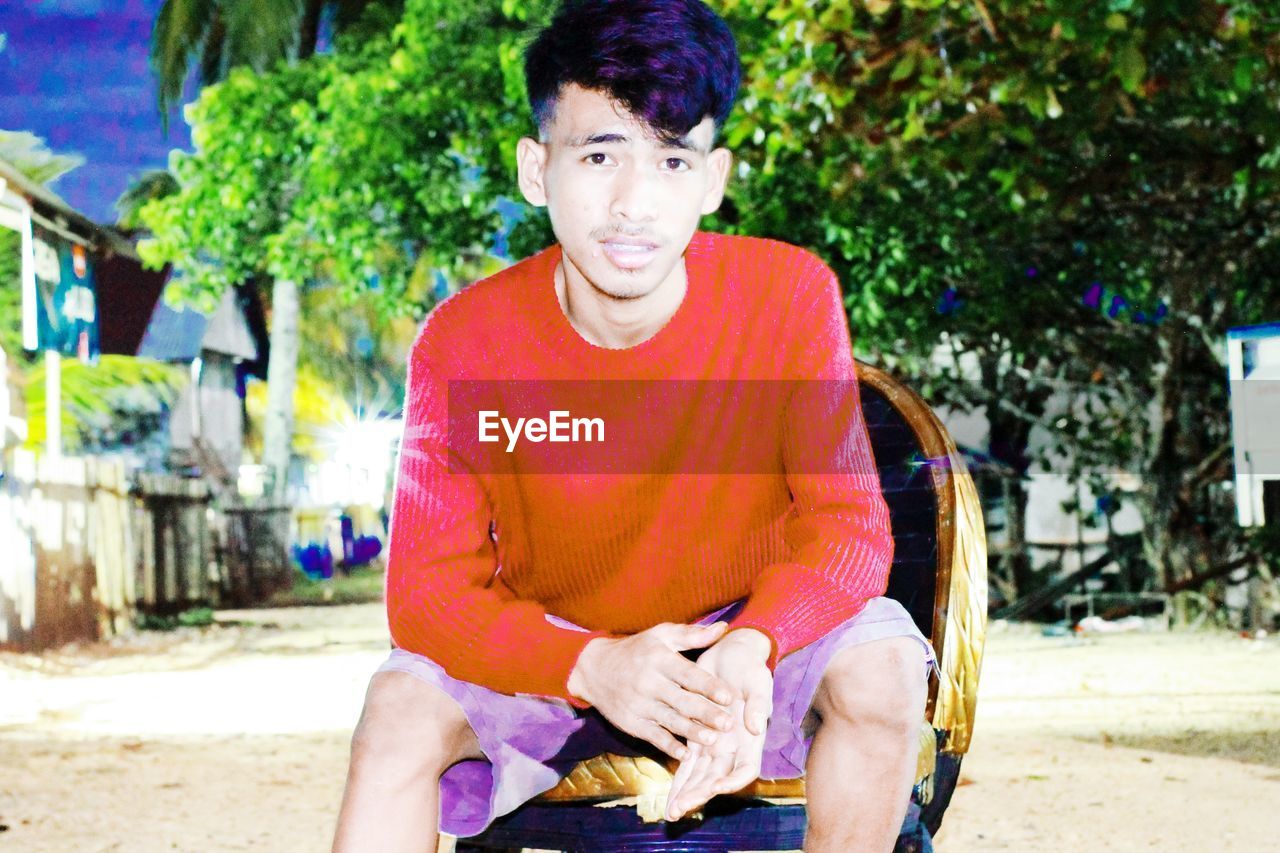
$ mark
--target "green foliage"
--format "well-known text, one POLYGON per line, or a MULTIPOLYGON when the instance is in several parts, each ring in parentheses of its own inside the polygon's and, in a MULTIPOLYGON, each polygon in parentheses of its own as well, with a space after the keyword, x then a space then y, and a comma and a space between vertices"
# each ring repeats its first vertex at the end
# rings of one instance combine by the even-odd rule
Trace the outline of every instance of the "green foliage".
MULTIPOLYGON (((1250 20, 1251 3, 1115 2, 1084 6, 1063 0, 844 2, 776 4, 762 0, 721 0, 743 39, 748 85, 727 136, 749 168, 726 223, 754 233, 782 233, 821 250, 850 284, 852 316, 868 347, 927 341, 964 320, 942 321, 933 307, 947 287, 965 288, 964 296, 988 300, 967 312, 1015 333, 1037 334, 1043 323, 1010 323, 1031 307, 1014 286, 1028 266, 1036 266, 1076 297, 1098 276, 1123 287, 1131 305, 1147 305, 1162 295, 1147 252, 1151 238, 1136 242, 1115 225, 1147 225, 1169 212, 1158 204, 1186 178, 1198 178, 1204 203, 1232 209, 1250 197, 1274 194, 1275 170, 1258 170, 1260 156, 1278 143, 1276 111, 1266 106, 1276 83, 1268 46, 1276 24, 1250 20), (1223 86, 1249 68, 1250 87, 1223 86), (1082 253, 1073 244, 1092 236, 1082 253)), ((1031 303, 1057 302, 1074 323, 1082 319, 1059 300, 1031 296, 1031 303)), ((1220 232, 1223 222, 1213 220, 1202 229, 1220 232)))
POLYGON ((205 627, 215 624, 216 620, 214 611, 207 607, 191 608, 172 615, 140 613, 135 620, 138 629, 156 631, 171 631, 183 627, 205 627))
POLYGON ((331 579, 313 579, 300 571, 294 572, 292 588, 272 593, 265 606, 273 607, 343 605, 382 602, 386 580, 383 570, 376 565, 355 568, 347 575, 338 570, 331 579))
POLYGON ((1247 533, 1252 550, 1260 556, 1262 565, 1264 579, 1274 581, 1280 574, 1280 525, 1272 521, 1268 524, 1250 528, 1247 533))
MULTIPOLYGON (((985 409, 993 425, 992 449, 1024 473, 1033 463, 1124 468, 1143 477, 1142 502, 1156 563, 1181 550, 1208 555, 1237 544, 1237 535, 1198 494, 1225 475, 1226 395, 1220 341, 1225 327, 1269 319, 1280 299, 1274 268, 1280 215, 1279 20, 1248 0, 1112 0, 1086 5, 1064 0, 824 0, 714 0, 740 38, 747 84, 723 136, 740 161, 717 227, 798 242, 818 251, 840 275, 860 351, 901 372, 934 403, 985 409), (1049 450, 1034 460, 1028 448, 1033 428, 1050 437, 1049 450)), ((150 263, 175 263, 182 295, 211 299, 224 285, 264 274, 376 293, 386 313, 419 316, 431 305, 431 271, 464 281, 497 225, 494 199, 515 196, 513 142, 532 127, 523 95, 521 49, 551 6, 542 0, 408 0, 398 26, 329 55, 263 75, 235 73, 188 110, 197 151, 173 156, 180 192, 146 204, 140 215, 156 236, 143 250, 150 263)), ((534 214, 512 235, 513 252, 524 255, 549 239, 544 215, 534 214)))
MULTIPOLYGON (((301 329, 299 362, 317 379, 328 385, 362 417, 393 415, 399 411, 404 395, 405 365, 418 326, 410 317, 388 317, 377 293, 367 291, 359 294, 346 294, 335 285, 316 286, 303 295, 302 313, 306 320, 301 329)), ((303 408, 295 407, 300 417, 303 408)))
POLYGON ((153 29, 150 62, 158 83, 158 103, 167 123, 170 108, 179 102, 193 63, 198 69, 201 86, 221 81, 232 69, 243 67, 260 73, 269 70, 279 61, 305 59, 315 52, 320 18, 330 11, 335 31, 354 39, 367 39, 390 28, 403 6, 402 0, 164 0, 153 29))
POLYGON ((0 228, 0 349, 7 355, 12 370, 14 361, 22 354, 22 299, 21 274, 20 238, 17 233, 6 228, 0 228))
MULTIPOLYGON (((69 454, 89 453, 141 441, 161 427, 169 410, 188 381, 188 375, 182 367, 140 358, 105 354, 97 364, 85 364, 68 358, 62 362, 62 406, 63 450, 69 454)), ((47 400, 45 393, 45 364, 38 360, 25 373, 25 394, 29 446, 41 446, 46 439, 47 400)))
POLYGON ((139 215, 154 236, 139 246, 149 264, 173 263, 178 270, 175 296, 210 303, 226 285, 260 275, 332 283, 354 291, 376 289, 389 312, 419 314, 431 303, 430 270, 458 278, 478 262, 499 222, 493 203, 499 195, 512 192, 513 143, 532 123, 523 96, 519 56, 530 6, 489 0, 467 3, 409 0, 403 21, 384 37, 265 75, 236 71, 186 109, 196 151, 174 154, 169 165, 181 188, 176 194, 147 203, 139 215))
POLYGON ((295 126, 290 112, 296 103, 315 98, 321 82, 310 65, 281 69, 268 77, 258 77, 246 70, 235 71, 224 83, 208 88, 199 100, 185 109, 193 130, 194 153, 172 152, 169 166, 181 190, 143 205, 138 216, 154 237, 138 243, 142 258, 156 267, 172 262, 177 270, 169 291, 208 311, 215 307, 225 284, 241 282, 259 273, 286 274, 295 271, 290 261, 298 247, 290 246, 290 216, 305 158, 298 140, 290 138, 295 126))
POLYGON ((1280 292, 1274 276, 1280 208, 1280 113, 1276 112, 1279 21, 1255 3, 1196 0, 1120 0, 1084 5, 1064 0, 920 0, 778 4, 764 0, 720 0, 743 42, 748 85, 726 136, 744 163, 721 222, 730 229, 791 239, 813 247, 830 261, 844 282, 859 349, 905 374, 932 402, 985 410, 993 425, 992 450, 1023 471, 1036 462, 1082 476, 1086 468, 1125 469, 1143 478, 1136 498, 1146 517, 1150 557, 1167 577, 1189 574, 1187 563, 1214 559, 1240 545, 1240 535, 1206 486, 1229 476, 1227 401, 1222 336, 1227 327, 1273 319, 1280 292), (1048 437, 1047 451, 1034 460, 1028 448, 1033 427, 1048 437))
POLYGON ((177 181, 169 171, 162 169, 147 171, 134 180, 126 190, 116 201, 114 205, 118 213, 117 224, 121 228, 130 230, 139 228, 143 225, 138 215, 141 208, 149 201, 171 195, 178 191, 177 181))

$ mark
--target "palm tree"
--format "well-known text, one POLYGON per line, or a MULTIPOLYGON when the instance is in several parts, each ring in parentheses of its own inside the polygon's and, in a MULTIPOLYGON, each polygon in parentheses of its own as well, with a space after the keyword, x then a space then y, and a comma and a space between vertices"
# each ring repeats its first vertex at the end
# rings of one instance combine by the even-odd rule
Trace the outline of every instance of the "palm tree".
POLYGON ((261 72, 280 61, 304 61, 317 51, 323 19, 328 15, 335 32, 362 36, 391 27, 400 18, 404 0, 166 0, 158 14, 152 34, 151 64, 158 82, 159 106, 165 118, 179 101, 193 65, 198 69, 200 86, 217 83, 233 68, 246 66, 261 72))
POLYGON ((146 171, 133 181, 123 194, 116 200, 114 205, 118 211, 117 226, 123 229, 132 231, 141 228, 139 212, 146 203, 154 199, 162 198, 177 192, 179 188, 176 177, 166 169, 155 169, 146 171))
POLYGON ((46 185, 83 164, 84 160, 81 156, 56 153, 47 148, 43 139, 29 132, 0 130, 0 158, 34 182, 46 185))
MULTIPOLYGON (((158 82, 159 105, 166 122, 171 107, 177 103, 194 64, 198 69, 201 86, 215 83, 236 67, 247 66, 261 72, 281 61, 298 62, 312 57, 318 48, 322 21, 328 14, 335 33, 347 33, 357 38, 387 28, 399 20, 404 0, 164 0, 153 29, 151 63, 158 82)), ((271 355, 268 367, 269 400, 265 417, 263 462, 268 474, 270 498, 277 503, 283 501, 293 425, 293 393, 297 378, 300 309, 298 282, 280 279, 272 283, 271 355)), ((166 190, 163 180, 152 185, 152 189, 166 190)))

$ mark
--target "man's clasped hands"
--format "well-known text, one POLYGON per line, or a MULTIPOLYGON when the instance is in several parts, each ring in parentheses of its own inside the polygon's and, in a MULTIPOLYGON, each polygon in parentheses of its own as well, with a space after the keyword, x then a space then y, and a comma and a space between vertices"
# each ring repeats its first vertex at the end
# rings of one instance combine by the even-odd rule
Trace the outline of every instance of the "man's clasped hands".
POLYGON ((773 675, 767 665, 772 646, 767 635, 750 628, 730 630, 725 622, 706 625, 664 623, 625 638, 596 638, 583 649, 567 683, 570 693, 595 707, 614 727, 650 743, 679 761, 663 817, 672 821, 698 809, 715 795, 736 791, 756 780, 760 772, 766 724, 772 711, 773 675), (706 648, 695 663, 681 655, 681 651, 706 648))

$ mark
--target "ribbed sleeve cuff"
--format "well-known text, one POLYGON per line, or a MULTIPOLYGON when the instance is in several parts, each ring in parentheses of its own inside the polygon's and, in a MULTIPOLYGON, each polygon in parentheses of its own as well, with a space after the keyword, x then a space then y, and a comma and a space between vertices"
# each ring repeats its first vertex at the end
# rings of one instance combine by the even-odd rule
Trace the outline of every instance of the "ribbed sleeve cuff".
POLYGON ((403 614, 402 610, 389 613, 393 643, 397 647, 426 657, 439 665, 453 678, 507 694, 527 694, 562 699, 580 710, 591 706, 570 695, 568 688, 569 677, 583 649, 593 638, 613 636, 607 632, 570 630, 547 623, 538 616, 538 624, 506 625, 461 646, 447 645, 440 640, 449 633, 448 628, 431 630, 397 617, 403 614))
POLYGON ((768 636, 773 646, 768 662, 771 672, 783 657, 820 639, 843 622, 861 612, 870 596, 827 590, 820 594, 812 590, 807 598, 802 592, 793 592, 782 600, 771 600, 767 591, 761 590, 759 594, 753 594, 736 618, 731 622, 730 629, 753 628, 768 636))
POLYGON ((757 618, 745 609, 729 623, 729 630, 748 628, 754 629, 765 635, 770 640, 771 648, 767 664, 770 671, 774 671, 782 655, 776 624, 769 620, 757 618))
POLYGON ((597 638, 611 636, 606 632, 595 631, 585 632, 549 626, 550 631, 537 640, 535 656, 528 667, 522 667, 516 662, 509 673, 511 692, 529 693, 562 699, 579 709, 588 709, 591 705, 571 695, 568 689, 569 677, 582 651, 588 643, 597 638))

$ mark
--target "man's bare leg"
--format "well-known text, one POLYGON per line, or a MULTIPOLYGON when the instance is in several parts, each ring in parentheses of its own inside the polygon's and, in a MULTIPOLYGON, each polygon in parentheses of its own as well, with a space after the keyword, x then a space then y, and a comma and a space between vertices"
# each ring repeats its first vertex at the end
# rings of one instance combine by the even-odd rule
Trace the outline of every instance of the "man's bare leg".
POLYGON ((452 765, 467 758, 484 758, 480 746, 460 707, 442 691, 404 672, 376 673, 371 680, 361 717, 353 736, 349 772, 332 850, 336 853, 354 853, 358 851, 436 853, 438 843, 439 777, 452 765))
POLYGON ((927 682, 923 673, 924 651, 918 641, 909 637, 892 637, 843 649, 831 660, 815 697, 814 708, 821 720, 810 751, 806 769, 808 829, 804 848, 807 853, 886 853, 894 848, 914 783, 920 730, 927 698, 927 682))

